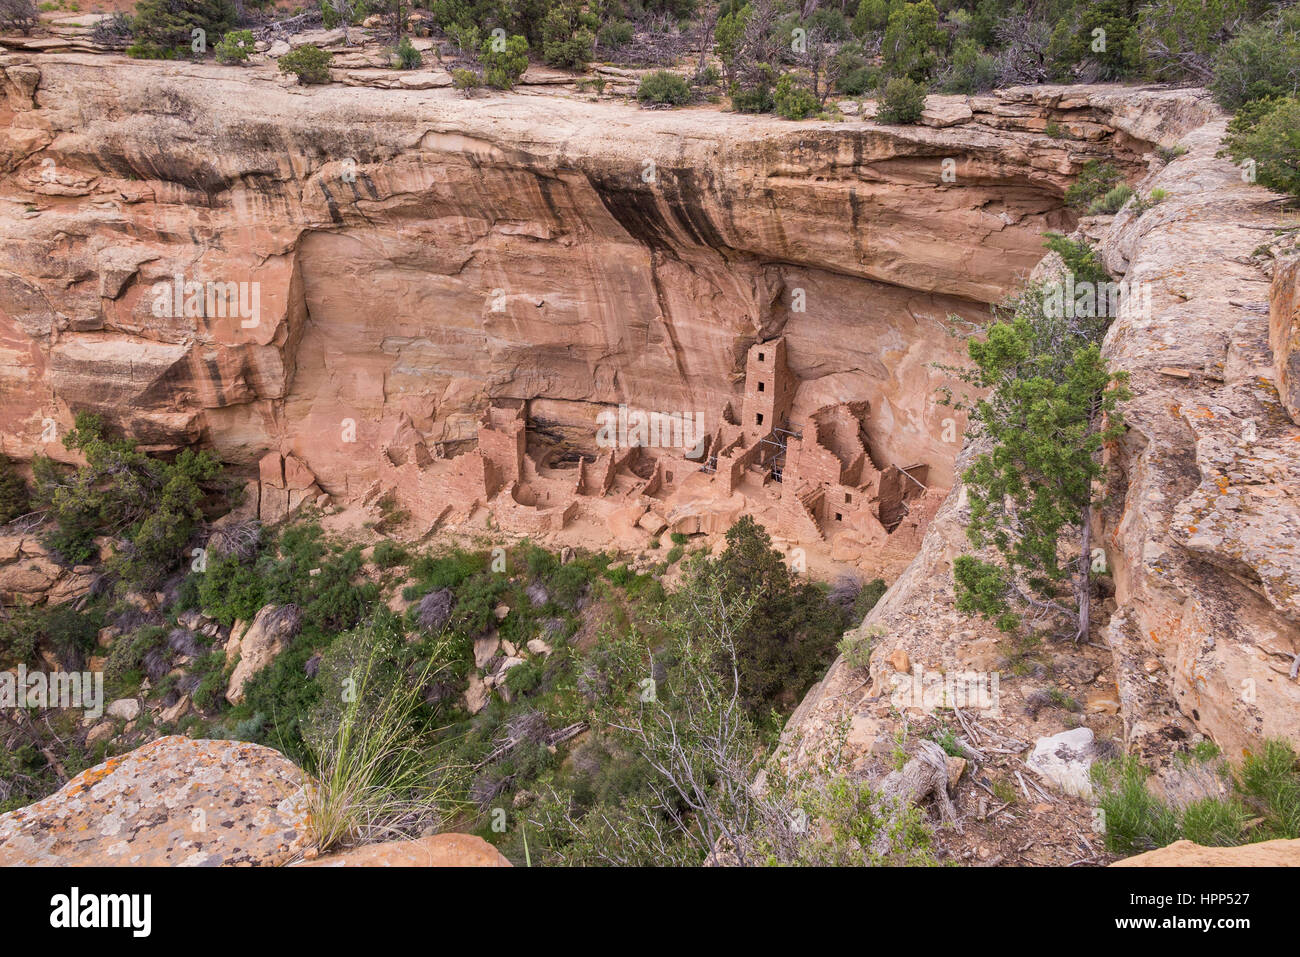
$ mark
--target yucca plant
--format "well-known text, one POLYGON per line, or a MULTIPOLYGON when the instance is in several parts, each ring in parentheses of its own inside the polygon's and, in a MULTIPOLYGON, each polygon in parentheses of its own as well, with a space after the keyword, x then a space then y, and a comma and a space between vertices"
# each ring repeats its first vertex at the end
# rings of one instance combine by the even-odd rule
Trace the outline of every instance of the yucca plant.
POLYGON ((325 694, 313 714, 307 739, 314 779, 307 790, 312 833, 319 850, 418 835, 442 827, 454 805, 454 770, 440 760, 446 752, 434 743, 434 733, 423 704, 424 690, 434 676, 445 668, 446 656, 436 653, 412 668, 404 665, 390 626, 371 623, 338 640, 321 666, 325 694))

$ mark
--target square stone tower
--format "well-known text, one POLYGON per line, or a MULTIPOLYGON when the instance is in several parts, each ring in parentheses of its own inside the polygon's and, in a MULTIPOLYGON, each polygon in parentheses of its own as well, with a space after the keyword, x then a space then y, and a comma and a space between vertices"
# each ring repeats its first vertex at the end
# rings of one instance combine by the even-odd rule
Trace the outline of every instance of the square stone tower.
POLYGON ((756 343, 748 350, 741 424, 750 444, 766 437, 777 427, 788 427, 787 421, 797 387, 797 382, 787 366, 786 345, 783 337, 768 341, 756 343))

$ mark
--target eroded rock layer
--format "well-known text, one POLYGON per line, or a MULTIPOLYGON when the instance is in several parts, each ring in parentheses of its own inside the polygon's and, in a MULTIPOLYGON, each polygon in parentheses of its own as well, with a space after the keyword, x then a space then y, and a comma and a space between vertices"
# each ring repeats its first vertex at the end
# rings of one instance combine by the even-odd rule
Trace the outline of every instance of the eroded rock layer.
POLYGON ((1136 171, 1149 144, 1204 120, 1207 106, 1183 94, 1098 88, 1043 88, 975 98, 933 98, 927 127, 882 127, 863 120, 802 124, 701 110, 645 112, 628 105, 552 96, 490 96, 467 101, 452 92, 286 87, 265 76, 208 65, 130 62, 107 56, 14 54, 1 58, 0 387, 5 410, 4 451, 22 458, 39 451, 62 454, 55 438, 79 408, 101 411, 152 446, 209 443, 228 461, 251 464, 269 450, 298 456, 332 495, 357 495, 374 481, 380 449, 408 422, 433 443, 471 438, 490 399, 530 399, 533 419, 573 445, 590 447, 597 411, 615 405, 713 415, 740 391, 745 350, 754 340, 785 334, 804 413, 839 401, 869 401, 871 442, 885 464, 925 462, 942 488, 957 446, 934 366, 961 353, 945 322, 951 312, 975 320, 1040 258, 1042 232, 1072 225, 1060 197, 1082 162, 1100 156, 1136 171), (1050 120, 1066 135, 1043 135, 1050 120))
MULTIPOLYGON (((1102 603, 1102 625, 1093 638, 1109 646, 1114 671, 1091 669, 1088 714, 1120 713, 1126 748, 1158 766, 1200 734, 1209 735, 1235 762, 1269 736, 1300 741, 1300 684, 1295 677, 1300 645, 1300 441, 1287 374, 1294 366, 1295 263, 1255 255, 1277 220, 1276 195, 1242 182, 1240 171, 1215 155, 1226 125, 1216 118, 1179 138, 1187 153, 1154 171, 1137 186, 1141 195, 1163 188, 1169 197, 1140 215, 1130 207, 1112 221, 1086 223, 1111 273, 1150 292, 1150 307, 1122 311, 1107 335, 1103 352, 1114 368, 1128 373, 1132 398, 1123 405, 1127 433, 1107 454, 1112 480, 1107 503, 1095 516, 1094 541, 1104 549, 1103 580, 1113 582, 1115 597, 1102 603)), ((952 561, 967 550, 965 497, 959 481, 929 527, 917 557, 864 622, 860 634, 874 643, 869 668, 855 668, 840 658, 787 725, 786 743, 797 760, 819 752, 834 740, 840 721, 863 726, 888 719, 903 672, 1002 674, 1000 720, 1013 735, 1037 734, 1024 708, 1026 694, 1045 683, 1041 676, 1017 682, 1007 671, 1011 644, 989 624, 955 609, 952 561)), ((1059 656, 1064 667, 1075 665, 1085 650, 1059 656)), ((976 451, 967 447, 957 469, 976 451)))

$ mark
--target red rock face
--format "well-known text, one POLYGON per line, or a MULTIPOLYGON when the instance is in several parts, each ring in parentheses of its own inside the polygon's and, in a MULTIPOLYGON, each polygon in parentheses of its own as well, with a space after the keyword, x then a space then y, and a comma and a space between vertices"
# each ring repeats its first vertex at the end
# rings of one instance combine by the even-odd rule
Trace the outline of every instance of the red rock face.
POLYGON ((746 348, 758 338, 785 334, 791 368, 802 382, 795 413, 853 398, 869 401, 873 444, 892 461, 932 462, 941 485, 957 445, 943 437, 948 410, 935 403, 936 362, 956 358, 961 341, 944 334, 949 313, 976 319, 1040 258, 1042 231, 1069 225, 1060 195, 1080 161, 1097 154, 1132 166, 1159 125, 1178 121, 1098 89, 1025 91, 955 103, 931 127, 883 128, 864 121, 800 124, 704 111, 653 112, 559 98, 467 102, 450 91, 288 90, 215 65, 118 64, 108 58, 66 54, 4 59, 0 149, 8 201, 0 209, 0 386, 8 454, 63 453, 55 435, 80 408, 100 411, 152 447, 208 443, 228 461, 253 465, 268 449, 293 454, 335 495, 357 495, 375 480, 379 453, 403 422, 433 442, 471 438, 490 398, 522 398, 573 444, 591 446, 596 412, 619 404, 681 412, 719 410, 736 394, 746 348), (1062 142, 1038 134, 1050 116, 1079 136, 1062 142))

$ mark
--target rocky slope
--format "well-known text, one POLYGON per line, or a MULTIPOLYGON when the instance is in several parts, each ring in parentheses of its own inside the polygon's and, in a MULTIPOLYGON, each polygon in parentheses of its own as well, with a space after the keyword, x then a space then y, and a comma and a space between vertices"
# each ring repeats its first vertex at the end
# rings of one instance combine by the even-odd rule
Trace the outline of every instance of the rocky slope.
POLYGON ((231 462, 252 463, 268 449, 295 452, 335 497, 366 489, 382 445, 408 420, 433 442, 469 437, 489 397, 532 398, 532 416, 578 445, 591 445, 596 411, 607 404, 714 414, 738 389, 744 347, 783 331, 801 387, 797 411, 850 397, 871 402, 871 445, 886 462, 926 462, 942 488, 956 448, 949 410, 936 405, 934 363, 960 353, 944 319, 954 312, 976 319, 1040 258, 1042 231, 1073 225, 1060 197, 1083 161, 1101 156, 1137 172, 1151 143, 1203 121, 1207 106, 1182 94, 1097 88, 1015 90, 997 97, 933 98, 925 127, 881 127, 863 119, 798 124, 704 110, 643 112, 630 105, 558 95, 462 98, 451 91, 289 87, 264 71, 65 53, 0 57, 5 97, 0 114, 0 396, 7 407, 4 452, 24 458, 39 450, 59 454, 56 438, 74 408, 98 409, 156 447, 202 440, 231 462), (244 312, 205 304, 204 315, 159 315, 159 290, 179 275, 187 282, 247 283, 244 312), (1042 134, 1049 120, 1066 132, 1060 139, 1042 134))
POLYGON ((1113 479, 1108 505, 1096 515, 1094 540, 1103 548, 1114 600, 1105 602, 1095 647, 1046 648, 1036 672, 1018 678, 1008 670, 1016 651, 989 624, 956 611, 951 561, 968 548, 964 533, 964 495, 959 482, 929 529, 919 555, 864 622, 860 633, 874 642, 869 668, 858 669, 839 659, 788 724, 786 743, 796 761, 825 749, 842 720, 865 731, 849 741, 850 757, 876 740, 865 728, 888 734, 900 716, 926 709, 890 707, 902 670, 1001 672, 1000 707, 986 710, 988 723, 1024 743, 1061 727, 1061 714, 1028 703, 1034 690, 1053 682, 1088 701, 1081 721, 1157 766, 1203 734, 1237 760, 1267 736, 1300 740, 1300 689, 1294 666, 1300 647, 1300 564, 1295 553, 1300 521, 1300 428, 1278 385, 1294 367, 1295 261, 1256 254, 1279 220, 1276 196, 1243 182, 1239 171, 1215 155, 1225 122, 1215 119, 1176 138, 1188 151, 1146 177, 1137 190, 1165 189, 1170 197, 1146 212, 1084 223, 1115 277, 1150 284, 1152 309, 1120 315, 1111 328, 1103 350, 1114 368, 1128 372, 1133 398, 1123 406, 1128 433, 1107 455, 1113 479))

